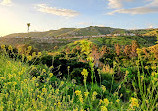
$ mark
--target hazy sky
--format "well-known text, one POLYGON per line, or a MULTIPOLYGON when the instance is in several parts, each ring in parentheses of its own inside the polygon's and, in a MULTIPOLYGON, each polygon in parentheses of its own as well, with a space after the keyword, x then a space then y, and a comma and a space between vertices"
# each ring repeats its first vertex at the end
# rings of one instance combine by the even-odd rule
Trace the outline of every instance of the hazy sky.
POLYGON ((27 32, 27 23, 31 23, 30 31, 43 31, 65 27, 84 27, 92 25, 104 26, 122 28, 126 28, 130 29, 141 28, 158 27, 158 0, 0 0, 0 36, 12 33, 19 32, 27 32))

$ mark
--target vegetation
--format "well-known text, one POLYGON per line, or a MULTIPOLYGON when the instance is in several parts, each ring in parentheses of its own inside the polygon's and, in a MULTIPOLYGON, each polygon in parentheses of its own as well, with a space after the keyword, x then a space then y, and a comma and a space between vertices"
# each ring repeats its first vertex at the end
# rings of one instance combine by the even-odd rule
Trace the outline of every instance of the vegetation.
MULTIPOLYGON (((0 53, 0 110, 38 110, 55 110, 62 111, 69 110, 80 111, 84 110, 95 111, 101 110, 102 111, 119 111, 126 110, 131 111, 135 110, 142 111, 153 111, 158 109, 158 45, 154 45, 149 47, 145 47, 136 40, 131 40, 122 44, 117 40, 121 38, 112 39, 112 43, 107 46, 102 42, 104 38, 99 39, 89 39, 78 40, 69 44, 64 48, 58 49, 58 46, 54 47, 54 51, 49 53, 45 51, 41 52, 30 46, 19 47, 13 48, 10 44, 9 46, 1 45, 0 53)), ((108 42, 108 39, 104 40, 108 42)), ((144 43, 141 40, 140 43, 144 43)), ((147 40, 142 38, 144 41, 147 40)))

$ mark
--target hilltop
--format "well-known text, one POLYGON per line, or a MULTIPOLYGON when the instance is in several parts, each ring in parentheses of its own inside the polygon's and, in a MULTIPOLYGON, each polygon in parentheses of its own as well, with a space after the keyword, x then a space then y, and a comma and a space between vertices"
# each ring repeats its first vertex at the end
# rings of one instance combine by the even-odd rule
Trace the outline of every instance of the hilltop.
POLYGON ((81 28, 63 28, 56 30, 51 30, 43 32, 37 32, 21 33, 15 33, 4 36, 4 38, 35 38, 39 37, 37 38, 52 37, 66 37, 83 36, 97 36, 111 34, 118 34, 133 33, 138 35, 143 34, 145 34, 151 31, 154 31, 154 29, 143 29, 129 30, 117 28, 106 27, 90 26, 91 27, 81 28))
POLYGON ((53 30, 42 32, 38 32, 22 33, 18 33, 10 34, 6 36, 3 37, 7 38, 22 37, 40 37, 38 38, 47 37, 65 37, 69 36, 67 37, 80 36, 88 36, 103 35, 107 34, 122 33, 120 34, 128 32, 127 30, 123 29, 116 28, 106 27, 90 26, 91 27, 81 28, 62 28, 58 30, 53 30))

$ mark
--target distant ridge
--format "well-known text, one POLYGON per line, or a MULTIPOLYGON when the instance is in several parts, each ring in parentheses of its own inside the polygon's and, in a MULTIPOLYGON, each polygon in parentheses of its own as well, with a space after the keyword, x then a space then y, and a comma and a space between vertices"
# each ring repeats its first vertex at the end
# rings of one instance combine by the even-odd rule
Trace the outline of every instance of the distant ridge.
POLYGON ((62 28, 58 30, 53 30, 42 32, 38 32, 22 33, 18 33, 10 34, 6 36, 3 37, 7 38, 10 37, 8 38, 23 37, 41 37, 39 38, 44 37, 65 37, 69 36, 67 37, 80 36, 87 36, 102 35, 116 33, 124 33, 127 31, 124 29, 115 28, 107 27, 103 27, 93 26, 89 26, 91 27, 81 28, 62 28))
POLYGON ((143 29, 129 30, 117 28, 105 27, 93 26, 89 26, 91 27, 81 28, 62 28, 58 30, 53 30, 42 32, 38 32, 22 33, 18 33, 10 34, 6 36, 3 37, 8 38, 13 38, 22 37, 20 38, 27 37, 31 37, 29 38, 34 37, 40 38, 47 37, 65 37, 82 36, 93 36, 109 34, 119 34, 130 33, 141 34, 145 34, 151 31, 156 30, 154 29, 143 29))

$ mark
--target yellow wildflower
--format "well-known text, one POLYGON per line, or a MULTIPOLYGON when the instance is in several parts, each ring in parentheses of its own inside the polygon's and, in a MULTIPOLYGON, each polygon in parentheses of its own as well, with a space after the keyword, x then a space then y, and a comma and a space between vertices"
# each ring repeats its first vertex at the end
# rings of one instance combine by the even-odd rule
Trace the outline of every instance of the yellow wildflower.
POLYGON ((95 90, 92 95, 92 100, 94 101, 96 98, 97 93, 98 94, 95 90))
POLYGON ((108 106, 109 102, 109 100, 107 98, 103 100, 103 103, 106 105, 104 106, 108 106))
POLYGON ((11 51, 13 51, 13 49, 11 45, 9 45, 8 49, 11 51))
POLYGON ((103 94, 106 90, 106 88, 103 84, 101 87, 103 91, 103 94))
POLYGON ((30 61, 32 60, 32 56, 27 56, 27 60, 30 61))
POLYGON ((36 52, 33 52, 32 55, 33 58, 36 57, 36 52))
POLYGON ((81 93, 79 96, 79 99, 82 104, 83 102, 83 98, 81 93))
POLYGON ((130 103, 131 101, 130 106, 133 110, 134 107, 139 107, 139 104, 137 99, 135 98, 131 98, 130 103))
POLYGON ((85 77, 89 76, 88 75, 88 73, 87 69, 82 69, 84 70, 80 73, 85 77))
POLYGON ((43 54, 41 52, 38 52, 38 57, 39 57, 43 54))
POLYGON ((90 92, 84 92, 85 97, 87 97, 89 93, 90 92))
POLYGON ((1 45, 1 48, 4 49, 5 49, 5 45, 1 45))
POLYGON ((121 101, 118 99, 115 101, 118 103, 121 101))
POLYGON ((50 79, 53 75, 53 73, 49 73, 49 74, 50 79))
POLYGON ((28 49, 30 52, 32 50, 32 46, 29 46, 28 49))
POLYGON ((101 106, 101 111, 107 111, 109 110, 105 107, 107 106, 101 106))
POLYGON ((76 89, 75 93, 77 96, 81 94, 81 91, 77 90, 76 89))
POLYGON ((42 88, 42 92, 47 92, 47 89, 46 88, 42 88))
POLYGON ((57 103, 58 107, 61 107, 61 102, 60 101, 57 103))
POLYGON ((99 105, 102 104, 103 101, 100 99, 99 101, 99 105))

